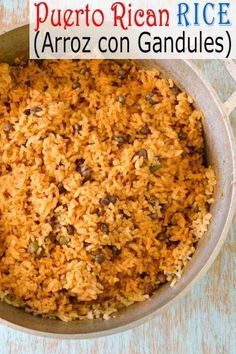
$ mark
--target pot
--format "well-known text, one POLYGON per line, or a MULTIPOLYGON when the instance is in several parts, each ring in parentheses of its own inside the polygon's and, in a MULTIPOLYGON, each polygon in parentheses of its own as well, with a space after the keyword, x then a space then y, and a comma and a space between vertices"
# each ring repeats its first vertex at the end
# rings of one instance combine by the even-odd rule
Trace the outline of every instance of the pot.
MULTIPOLYGON (((219 252, 226 237, 232 218, 235 207, 236 192, 235 185, 236 178, 234 142, 229 121, 223 110, 220 102, 212 90, 195 69, 190 62, 183 60, 142 60, 139 64, 148 67, 154 67, 161 71, 163 75, 173 78, 176 84, 183 88, 194 97, 197 107, 204 113, 205 117, 203 124, 207 146, 207 157, 210 164, 214 166, 217 176, 217 185, 215 191, 215 203, 211 206, 212 219, 208 231, 200 241, 196 251, 186 268, 182 277, 172 288, 167 283, 155 292, 150 300, 133 305, 120 311, 115 318, 106 321, 98 319, 94 320, 74 321, 67 323, 54 319, 50 319, 34 316, 21 309, 0 302, 0 320, 14 328, 22 330, 28 333, 53 337, 75 339, 92 338, 120 332, 141 324, 164 310, 181 296, 185 295, 197 280, 207 271, 219 252)), ((28 24, 14 29, 0 35, 0 62, 6 62, 13 63, 16 57, 28 57, 28 24)))

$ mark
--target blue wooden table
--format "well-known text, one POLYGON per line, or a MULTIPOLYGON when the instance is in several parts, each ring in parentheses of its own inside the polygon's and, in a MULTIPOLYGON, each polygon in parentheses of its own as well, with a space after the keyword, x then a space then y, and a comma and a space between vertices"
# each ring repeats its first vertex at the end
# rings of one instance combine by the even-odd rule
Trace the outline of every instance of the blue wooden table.
MULTIPOLYGON (((62 354, 66 353, 75 354, 177 354, 236 354, 236 292, 235 288, 236 280, 236 245, 235 241, 236 227, 236 217, 235 217, 227 239, 218 257, 209 271, 191 291, 188 295, 153 320, 139 327, 121 334, 95 340, 73 341, 68 341, 36 337, 13 330, 0 324, 0 354, 62 354)), ((222 102, 227 101, 225 108, 229 114, 234 132, 236 137, 236 110, 232 111, 236 104, 236 61, 199 60, 193 61, 217 92, 222 102)), ((27 0, 0 0, 0 29, 6 29, 26 20, 27 12, 27 0)))

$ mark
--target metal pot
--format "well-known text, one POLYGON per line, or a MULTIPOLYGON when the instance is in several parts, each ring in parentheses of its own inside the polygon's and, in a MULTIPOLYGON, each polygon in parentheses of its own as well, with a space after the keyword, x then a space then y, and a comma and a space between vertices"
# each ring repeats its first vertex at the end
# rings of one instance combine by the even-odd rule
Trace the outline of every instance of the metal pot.
MULTIPOLYGON (((13 327, 30 333, 61 338, 79 339, 84 338, 92 338, 115 333, 126 330, 143 323, 159 313, 181 296, 185 294, 190 288, 208 269, 216 257, 226 237, 232 218, 235 207, 235 199, 236 195, 235 184, 236 176, 234 142, 229 121, 211 87, 204 81, 196 70, 188 61, 180 60, 144 60, 139 63, 148 67, 156 67, 166 76, 173 78, 176 83, 183 87, 195 98, 196 104, 205 115, 204 126, 209 161, 214 167, 217 173, 217 186, 215 192, 215 202, 211 209, 213 216, 209 229, 200 242, 196 251, 190 262, 187 266, 181 280, 172 288, 167 284, 163 286, 148 300, 142 303, 138 303, 120 311, 115 317, 107 321, 97 320, 74 321, 69 323, 65 323, 61 321, 34 316, 19 309, 0 302, 0 317, 2 322, 13 327)), ((28 26, 26 25, 0 35, 0 62, 6 62, 13 63, 16 57, 28 55, 28 26)))

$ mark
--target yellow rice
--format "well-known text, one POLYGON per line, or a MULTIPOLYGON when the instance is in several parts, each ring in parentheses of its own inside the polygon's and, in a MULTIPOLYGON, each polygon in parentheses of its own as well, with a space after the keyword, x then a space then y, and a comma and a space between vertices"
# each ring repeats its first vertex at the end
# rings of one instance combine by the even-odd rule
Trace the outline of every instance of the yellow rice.
POLYGON ((161 78, 156 70, 141 69, 132 61, 119 63, 99 60, 83 61, 57 61, 31 62, 13 67, 0 63, 0 272, 0 298, 14 305, 24 307, 27 311, 68 321, 74 319, 108 318, 121 308, 146 299, 164 282, 172 282, 181 277, 182 269, 195 250, 198 241, 207 229, 210 219, 209 206, 213 201, 215 178, 213 169, 204 163, 204 143, 202 123, 203 115, 193 107, 193 100, 187 93, 178 91, 172 81, 161 78), (114 201, 106 202, 112 195, 114 201), (84 172, 89 172, 86 179, 84 172))

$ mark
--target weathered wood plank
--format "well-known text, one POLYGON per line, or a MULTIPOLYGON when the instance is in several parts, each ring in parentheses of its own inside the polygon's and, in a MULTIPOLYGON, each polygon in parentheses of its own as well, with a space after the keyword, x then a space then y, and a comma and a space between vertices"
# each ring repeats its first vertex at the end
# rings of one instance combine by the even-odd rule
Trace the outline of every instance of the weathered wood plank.
POLYGON ((12 27, 27 20, 28 16, 28 13, 27 0, 0 0, 0 30, 4 30, 12 27))

